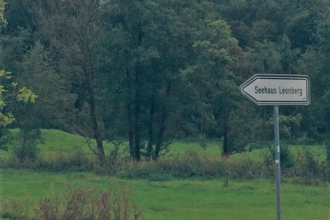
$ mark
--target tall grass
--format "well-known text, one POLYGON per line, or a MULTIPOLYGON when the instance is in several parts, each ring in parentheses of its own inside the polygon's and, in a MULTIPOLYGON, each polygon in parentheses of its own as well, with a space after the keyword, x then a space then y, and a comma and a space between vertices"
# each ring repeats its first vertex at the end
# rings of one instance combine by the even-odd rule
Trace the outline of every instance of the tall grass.
MULTIPOLYGON (((156 162, 144 162, 136 163, 132 162, 127 164, 118 175, 123 178, 157 180, 186 179, 198 179, 203 180, 220 178, 241 179, 241 180, 262 178, 269 179, 273 179, 275 172, 275 166, 274 161, 269 162, 269 158, 257 157, 252 158, 245 154, 238 159, 234 157, 225 158, 216 156, 217 157, 207 157, 194 152, 187 152, 181 156, 166 158, 162 158, 156 162)), ((299 154, 293 158, 294 162, 291 166, 288 167, 282 166, 282 176, 296 182, 312 185, 325 184, 330 181, 330 167, 328 162, 316 160, 311 154, 307 151, 299 154)))
MULTIPOLYGON (((122 178, 137 179, 146 179, 156 181, 161 180, 184 179, 198 179, 203 180, 220 178, 243 179, 251 179, 264 178, 269 179, 274 177, 275 169, 273 158, 268 154, 256 157, 252 157, 247 154, 243 154, 239 157, 206 156, 192 151, 189 151, 183 154, 169 157, 162 157, 157 161, 144 161, 136 162, 131 160, 127 157, 111 156, 106 157, 105 163, 101 166, 96 157, 90 157, 80 150, 69 155, 56 154, 40 157, 35 160, 26 160, 22 161, 14 157, 10 157, 2 161, 1 168, 22 169, 29 169, 40 172, 93 172, 104 175, 115 175, 122 178)), ((310 185, 330 182, 330 166, 329 162, 316 159, 310 151, 306 150, 300 152, 296 155, 290 154, 283 158, 282 165, 282 176, 286 178, 290 178, 294 181, 310 185)))
POLYGON ((144 219, 136 204, 132 202, 132 198, 133 192, 131 188, 115 186, 113 184, 109 184, 108 188, 104 191, 91 186, 87 187, 78 186, 78 187, 74 189, 68 188, 66 192, 62 197, 64 197, 64 201, 59 194, 52 198, 43 198, 37 206, 36 204, 32 216, 28 209, 31 208, 30 203, 26 200, 21 201, 13 199, 7 199, 2 202, 1 206, 3 218, 22 220, 93 220, 138 220, 144 219))

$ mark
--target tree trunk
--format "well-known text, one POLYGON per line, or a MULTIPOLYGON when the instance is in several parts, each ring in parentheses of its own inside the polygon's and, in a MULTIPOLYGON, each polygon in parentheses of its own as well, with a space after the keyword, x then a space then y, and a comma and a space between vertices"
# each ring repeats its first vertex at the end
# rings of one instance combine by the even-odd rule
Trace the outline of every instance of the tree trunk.
POLYGON ((127 113, 129 125, 128 126, 128 131, 129 147, 130 157, 133 158, 135 158, 134 146, 133 135, 133 128, 131 114, 132 116, 130 104, 127 104, 127 113))
MULTIPOLYGON (((88 93, 89 101, 90 113, 91 121, 93 132, 94 139, 95 139, 97 144, 98 156, 101 163, 102 164, 104 163, 105 157, 104 149, 103 144, 102 138, 100 133, 97 118, 96 107, 94 93, 93 87, 94 85, 94 78, 95 78, 93 70, 94 70, 93 65, 91 52, 90 47, 91 47, 91 43, 88 38, 86 41, 81 42, 83 46, 81 49, 84 56, 85 64, 86 65, 84 69, 86 81, 88 82, 88 93)), ((84 65, 83 63, 82 66, 84 65)))
POLYGON ((227 117, 225 113, 224 119, 223 130, 224 128, 223 135, 224 139, 223 140, 223 149, 222 156, 223 156, 227 157, 228 155, 228 132, 227 121, 227 117))
POLYGON ((90 113, 92 128, 93 132, 93 136, 96 141, 97 145, 98 155, 100 161, 102 165, 105 159, 105 155, 102 140, 99 130, 98 125, 96 114, 96 110, 95 103, 94 94, 92 89, 89 85, 88 91, 89 89, 89 101, 90 113))
POLYGON ((155 97, 154 92, 153 92, 151 100, 150 110, 149 114, 150 118, 149 125, 149 139, 147 149, 147 160, 150 160, 151 155, 152 155, 154 140, 153 125, 154 121, 155 107, 155 97))
POLYGON ((128 128, 128 132, 129 148, 130 156, 131 158, 135 158, 134 144, 133 137, 133 124, 132 117, 131 100, 131 96, 130 89, 131 85, 129 76, 129 72, 130 71, 126 70, 126 78, 127 94, 126 103, 127 110, 128 128))
POLYGON ((135 96, 134 117, 133 124, 134 122, 133 131, 133 140, 134 146, 135 158, 133 158, 137 161, 140 161, 141 157, 140 146, 140 129, 139 125, 140 119, 140 71, 141 71, 139 66, 136 67, 135 76, 135 96))
MULTIPOLYGON (((135 67, 135 73, 134 71, 135 77, 135 100, 134 104, 133 131, 133 140, 134 146, 135 158, 133 158, 137 161, 141 161, 140 143, 140 128, 139 124, 140 122, 141 94, 141 83, 142 67, 140 63, 140 59, 138 54, 137 59, 137 61, 135 67)), ((137 38, 137 50, 142 44, 142 40, 143 34, 141 24, 139 24, 137 38)))
MULTIPOLYGON (((166 104, 165 104, 163 108, 161 122, 159 132, 158 134, 156 147, 154 156, 154 160, 157 160, 159 157, 159 155, 161 148, 163 140, 163 136, 166 129, 166 125, 167 113, 168 110, 166 104)), ((171 80, 168 84, 166 92, 166 97, 168 97, 170 93, 171 85, 171 80)))
POLYGON ((163 140, 163 135, 166 128, 166 123, 167 113, 165 107, 163 110, 162 116, 161 123, 157 139, 157 142, 154 156, 154 160, 157 160, 159 157, 159 155, 161 148, 163 140))

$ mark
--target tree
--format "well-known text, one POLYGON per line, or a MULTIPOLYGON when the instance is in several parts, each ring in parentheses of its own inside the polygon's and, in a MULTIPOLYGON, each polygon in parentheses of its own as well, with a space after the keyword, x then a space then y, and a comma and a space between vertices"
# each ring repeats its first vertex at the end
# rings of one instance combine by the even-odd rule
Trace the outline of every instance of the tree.
POLYGON ((101 163, 103 163, 105 156, 103 144, 102 129, 100 126, 100 120, 98 108, 100 103, 97 102, 96 88, 100 82, 97 73, 96 68, 97 52, 99 48, 98 42, 102 34, 102 25, 99 17, 100 15, 101 1, 97 0, 77 0, 62 1, 58 0, 53 2, 41 2, 38 7, 42 9, 39 15, 40 34, 43 42, 48 45, 48 49, 54 54, 56 54, 55 61, 57 63, 56 68, 62 79, 67 84, 61 89, 65 89, 67 97, 71 94, 76 95, 76 99, 66 111, 66 123, 71 125, 72 128, 81 135, 87 138, 92 138, 96 140, 97 146, 96 150, 90 146, 92 151, 97 155, 101 163))
POLYGON ((5 6, 6 3, 2 0, 0 0, 0 22, 5 23, 6 23, 6 21, 3 14, 4 14, 5 6))
POLYGON ((315 34, 316 41, 315 45, 311 46, 299 57, 295 71, 300 74, 305 74, 310 76, 311 84, 312 104, 305 109, 304 107, 302 116, 305 120, 302 121, 302 128, 306 133, 307 139, 314 142, 321 143, 326 139, 330 131, 329 120, 329 105, 330 77, 328 73, 330 69, 328 64, 329 60, 330 50, 328 44, 330 37, 329 26, 330 28, 329 17, 329 7, 328 11, 318 16, 323 18, 319 20, 319 24, 316 26, 317 30, 315 34))
POLYGON ((202 39, 195 42, 194 47, 196 51, 197 58, 196 65, 192 68, 188 69, 188 81, 192 82, 194 88, 193 92, 200 99, 199 112, 212 112, 213 117, 209 118, 215 122, 215 129, 220 133, 223 138, 223 154, 227 155, 232 152, 240 151, 246 143, 241 146, 234 142, 235 131, 234 127, 239 126, 232 123, 236 113, 235 109, 239 106, 237 102, 240 96, 238 90, 238 82, 239 76, 235 75, 233 71, 241 53, 241 51, 237 44, 237 40, 231 36, 230 28, 226 22, 218 19, 208 21, 204 21, 206 28, 201 30, 203 32, 202 39))
MULTIPOLYGON (((14 122, 15 118, 13 114, 12 113, 8 111, 8 103, 11 103, 13 100, 20 101, 27 103, 31 102, 34 103, 37 96, 30 90, 25 87, 19 88, 18 87, 16 82, 7 82, 12 79, 11 72, 9 72, 4 70, 0 70, 0 139, 2 136, 2 132, 3 128, 14 122)), ((5 6, 5 3, 1 0, 0 1, 0 22, 2 22, 2 24, 6 24, 6 20, 4 19, 3 14, 5 6)), ((0 148, 0 150, 2 146, 1 144, 0 148)))
POLYGON ((102 57, 110 57, 111 62, 105 61, 108 70, 107 87, 116 89, 118 93, 114 95, 112 100, 123 100, 118 111, 125 112, 125 120, 118 121, 117 127, 126 127, 126 137, 129 141, 130 157, 138 161, 143 156, 158 159, 160 152, 166 148, 171 139, 178 136, 179 131, 175 128, 177 117, 182 107, 180 101, 185 85, 181 70, 186 67, 191 59, 193 40, 196 37, 192 30, 198 27, 198 16, 195 10, 197 3, 193 1, 155 1, 151 0, 143 1, 121 1, 113 0, 107 1, 104 19, 108 21, 107 35, 107 44, 108 56, 102 57))
MULTIPOLYGON (((130 157, 138 162, 142 157, 157 159, 174 139, 190 137, 209 138, 222 138, 224 155, 244 150, 247 143, 252 141, 252 137, 260 134, 257 129, 267 126, 261 121, 266 121, 274 114, 271 107, 256 108, 239 94, 238 85, 255 73, 298 74, 309 74, 312 82, 313 105, 306 107, 289 106, 281 108, 282 116, 294 118, 301 113, 300 128, 290 130, 291 142, 305 135, 309 141, 323 141, 329 130, 329 79, 328 75, 329 39, 329 6, 326 0, 309 1, 239 0, 234 1, 160 0, 65 0, 11 0, 6 7, 7 25, 1 13, 0 69, 11 70, 14 81, 31 89, 40 96, 34 105, 23 105, 11 102, 15 94, 11 79, 6 79, 4 71, 1 83, 3 87, 2 98, 7 105, 2 108, 2 115, 14 114, 17 120, 11 126, 22 126, 25 122, 24 117, 39 119, 29 121, 43 128, 54 128, 80 134, 86 138, 96 140, 97 147, 90 147, 100 160, 105 160, 103 141, 128 140, 130 157)), ((5 9, 1 0, 0 12, 5 9)))

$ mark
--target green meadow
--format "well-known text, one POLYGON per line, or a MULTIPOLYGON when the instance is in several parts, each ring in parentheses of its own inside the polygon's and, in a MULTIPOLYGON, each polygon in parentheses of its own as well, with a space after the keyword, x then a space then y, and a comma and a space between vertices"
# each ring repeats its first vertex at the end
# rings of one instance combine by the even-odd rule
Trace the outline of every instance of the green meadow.
MULTIPOLYGON (((1 182, 2 186, 1 199, 3 201, 7 198, 14 198, 21 201, 26 204, 26 209, 32 213, 34 206, 43 198, 50 198, 54 197, 56 193, 65 193, 66 189, 70 187, 74 187, 79 185, 88 186, 92 185, 101 188, 106 188, 109 183, 118 184, 122 186, 132 187, 134 190, 133 200, 140 208, 145 218, 152 220, 201 220, 238 219, 253 220, 276 219, 276 208, 275 185, 274 181, 264 180, 238 181, 229 180, 229 185, 224 188, 222 179, 207 181, 185 180, 180 180, 160 182, 154 182, 143 180, 125 180, 114 177, 100 176, 89 173, 71 173, 61 174, 39 173, 23 170, 1 170, 1 182)), ((330 213, 330 192, 328 186, 318 187, 307 186, 285 183, 282 186, 282 213, 283 219, 300 220, 325 220, 329 219, 330 213)))
MULTIPOLYGON (((141 210, 144 217, 148 220, 224 220, 230 219, 236 220, 255 220, 276 219, 276 199, 275 180, 271 179, 238 180, 228 179, 228 186, 224 184, 225 179, 220 178, 212 180, 185 180, 153 181, 142 179, 122 179, 116 176, 99 175, 89 172, 58 173, 42 172, 35 172, 28 170, 0 169, 0 203, 4 204, 9 200, 15 200, 23 204, 25 210, 29 215, 33 215, 33 210, 43 198, 54 198, 56 194, 65 195, 67 188, 81 186, 93 186, 105 190, 109 183, 116 185, 134 188, 133 200, 141 210)), ((282 218, 293 220, 330 220, 330 190, 328 182, 318 187, 292 183, 286 180, 282 184, 281 194, 282 198, 282 218)), ((47 157, 58 153, 70 155, 78 150, 86 152, 90 152, 84 139, 78 136, 55 130, 43 130, 44 144, 39 145, 41 155, 47 157)), ((220 156, 219 143, 210 142, 204 150, 197 141, 174 143, 166 157, 181 154, 187 151, 191 151, 208 156, 220 156)), ((323 146, 289 146, 294 153, 308 149, 317 157, 323 160, 325 156, 323 146)), ((254 151, 245 153, 251 157, 258 157, 265 153, 265 150, 252 150, 254 151)), ((105 148, 108 153, 113 149, 113 145, 105 142, 105 148)), ((5 158, 9 157, 11 153, 2 151, 0 157, 5 158)), ((238 161, 242 154, 233 155, 238 161)), ((124 144, 121 153, 125 155, 125 146, 124 144)), ((0 207, 0 213, 8 211, 0 207)))

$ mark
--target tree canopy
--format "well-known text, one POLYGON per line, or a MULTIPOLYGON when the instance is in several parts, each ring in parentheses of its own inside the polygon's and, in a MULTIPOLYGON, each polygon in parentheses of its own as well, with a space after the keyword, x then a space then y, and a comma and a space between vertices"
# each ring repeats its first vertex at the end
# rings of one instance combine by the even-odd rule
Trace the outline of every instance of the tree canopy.
MULTIPOLYGON (((12 78, 12 72, 7 71, 3 70, 0 70, 0 128, 8 125, 12 123, 15 119, 14 115, 10 112, 6 112, 5 110, 7 105, 7 100, 10 99, 11 95, 14 95, 17 101, 30 102, 34 103, 37 96, 30 90, 25 87, 23 87, 19 89, 17 89, 17 84, 16 82, 12 82, 9 84, 6 82, 12 78), (9 94, 8 93, 10 89, 13 93, 9 94)), ((3 14, 5 7, 5 2, 1 0, 0 3, 0 20, 1 24, 0 25, 6 25, 7 23, 6 19, 4 18, 3 14)))
POLYGON ((281 107, 283 125, 282 140, 300 144, 321 143, 326 140, 330 131, 330 80, 328 70, 330 32, 329 3, 324 0, 287 1, 261 0, 218 1, 176 0, 42 0, 10 0, 6 5, 0 0, 0 67, 1 71, 0 102, 2 127, 11 123, 13 127, 19 127, 23 124, 13 120, 15 115, 22 121, 29 116, 32 128, 54 128, 84 136, 86 140, 95 139, 97 143, 96 148, 89 147, 102 162, 106 156, 103 141, 127 141, 130 157, 137 161, 144 157, 156 159, 165 151, 173 140, 195 138, 201 141, 215 139, 220 141, 224 155, 249 150, 253 144, 271 140, 271 128, 268 122, 272 121, 273 111, 271 107, 257 107, 239 95, 239 85, 255 73, 288 74, 305 74, 311 76, 312 102, 309 107, 281 107), (36 102, 33 106, 21 106, 10 101, 13 97, 24 102, 36 102))

